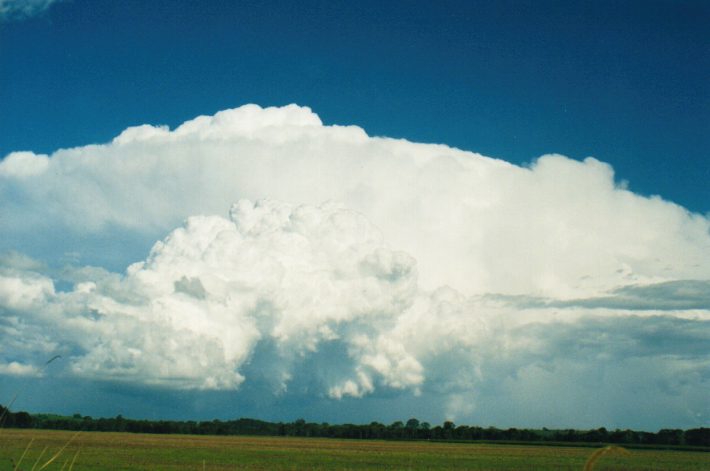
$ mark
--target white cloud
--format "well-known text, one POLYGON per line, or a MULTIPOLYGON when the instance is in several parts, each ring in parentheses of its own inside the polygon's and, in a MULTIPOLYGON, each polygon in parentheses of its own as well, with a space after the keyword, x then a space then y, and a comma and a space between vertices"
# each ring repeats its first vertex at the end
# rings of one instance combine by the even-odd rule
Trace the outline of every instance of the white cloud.
POLYGON ((182 390, 249 390, 268 395, 306 394, 321 400, 375 397, 381 393, 410 394, 454 420, 495 414, 505 423, 519 426, 515 413, 544 423, 545 410, 523 412, 532 403, 557 405, 559 421, 587 409, 580 422, 594 427, 594 411, 612 421, 615 415, 650 413, 654 399, 690 425, 710 416, 699 391, 707 390, 710 311, 710 221, 657 197, 645 198, 615 184, 611 167, 592 158, 580 162, 551 154, 524 168, 449 147, 370 137, 357 127, 325 126, 307 107, 262 108, 253 105, 192 120, 172 131, 164 127, 142 126, 128 129, 110 143, 57 151, 49 157, 15 152, 0 162, 1 239, 23 252, 51 236, 58 254, 77 248, 67 244, 76 238, 87 253, 109 250, 123 232, 145 241, 160 234, 148 257, 119 274, 88 265, 60 270, 14 253, 0 259, 0 365, 37 365, 59 351, 64 359, 62 374, 182 390), (594 410, 600 390, 606 403, 594 410), (644 389, 643 401, 630 392, 644 389))
POLYGON ((46 170, 49 164, 49 158, 45 155, 38 155, 31 152, 13 152, 4 158, 0 167, 0 175, 7 177, 23 178, 23 177, 41 174, 46 170))
POLYGON ((47 158, 13 153, 0 162, 0 196, 6 221, 6 249, 28 251, 45 244, 45 231, 66 233, 50 249, 56 253, 73 252, 81 246, 86 253, 98 253, 115 234, 127 233, 153 241, 193 214, 220 215, 234 200, 270 198, 300 204, 318 205, 331 200, 364 214, 383 234, 387 241, 417 259, 421 283, 429 290, 446 284, 466 294, 501 293, 574 298, 602 294, 623 285, 710 278, 708 219, 659 198, 641 197, 615 184, 611 167, 590 157, 582 162, 548 154, 526 168, 440 145, 423 145, 400 140, 368 137, 360 127, 324 126, 307 107, 262 108, 251 105, 188 121, 173 131, 163 127, 143 126, 126 130, 111 143, 58 151, 47 158))
POLYGON ((0 0, 0 21, 11 19, 20 19, 38 15, 47 10, 50 6, 59 0, 0 0))
POLYGON ((33 376, 35 377, 40 375, 40 371, 35 367, 31 365, 27 365, 16 362, 11 362, 9 363, 0 363, 0 374, 4 375, 23 376, 33 376))
MULTIPOLYGON (((319 207, 291 206, 266 200, 256 204, 243 200, 233 206, 230 219, 200 216, 191 218, 154 247, 147 260, 130 266, 124 278, 87 272, 91 279, 82 281, 82 273, 75 273, 75 288, 69 292, 56 293, 51 279, 34 272, 8 269, 0 279, 0 305, 12 316, 23 317, 19 325, 43 327, 57 336, 57 343, 73 351, 72 368, 77 375, 183 388, 220 389, 236 388, 244 379, 238 370, 249 360, 258 341, 270 341, 278 346, 277 357, 269 360, 284 365, 283 377, 291 376, 289 364, 317 352, 321 343, 342 342, 351 356, 357 385, 371 392, 375 374, 392 387, 402 388, 423 381, 418 364, 401 346, 379 347, 377 333, 394 326, 397 316, 411 304, 416 293, 416 273, 412 257, 385 248, 378 231, 359 214, 331 205, 319 207)), ((356 394, 350 385, 335 395, 356 394)))
MULTIPOLYGON (((593 426, 593 412, 613 420, 619 397, 630 402, 629 390, 643 387, 649 400, 657 396, 674 408, 667 389, 677 387, 683 396, 685 421, 708 416, 708 408, 696 393, 710 382, 706 347, 710 337, 710 309, 694 304, 675 312, 672 305, 653 310, 642 302, 634 306, 626 290, 611 294, 601 303, 579 300, 545 304, 534 298, 494 296, 467 297, 447 286, 430 292, 418 286, 416 262, 409 255, 388 247, 377 230, 362 215, 332 203, 317 207, 265 201, 241 200, 233 206, 228 219, 217 216, 195 216, 155 245, 145 261, 131 265, 123 276, 85 267, 64 275, 75 283, 71 291, 57 292, 51 279, 36 271, 40 266, 13 256, 0 275, 0 338, 11 340, 1 354, 2 374, 29 374, 50 355, 60 352, 67 361, 67 375, 176 389, 237 390, 258 379, 261 395, 290 395, 294 385, 308 384, 309 395, 334 398, 365 398, 380 391, 409 391, 441 406, 445 419, 466 420, 508 396, 515 411, 532 401, 561 401, 555 421, 575 412, 575 407, 591 407, 601 386, 609 403, 580 419, 593 426), (607 380, 596 373, 601 366, 619 381, 620 389, 598 385, 607 380), (623 377, 625 367, 645 373, 623 377), (606 308, 617 295, 620 307, 606 308)), ((649 292, 669 289, 663 285, 648 288, 649 292)))

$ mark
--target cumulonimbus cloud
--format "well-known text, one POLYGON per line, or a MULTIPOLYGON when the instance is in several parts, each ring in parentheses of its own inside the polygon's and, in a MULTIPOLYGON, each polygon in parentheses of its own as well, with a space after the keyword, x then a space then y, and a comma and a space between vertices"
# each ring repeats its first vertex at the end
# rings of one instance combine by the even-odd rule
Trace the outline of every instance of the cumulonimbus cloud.
POLYGON ((333 396, 358 395, 371 391, 376 378, 393 387, 416 385, 422 381, 421 366, 403 348, 392 344, 379 348, 380 335, 393 329, 399 316, 413 304, 417 294, 415 262, 410 256, 384 247, 380 233, 360 214, 330 205, 320 207, 292 206, 266 201, 255 204, 244 199, 233 206, 230 218, 195 216, 155 245, 147 260, 130 266, 124 277, 77 272, 72 291, 57 293, 52 280, 36 272, 6 268, 0 281, 0 293, 6 324, 29 343, 33 332, 55 337, 54 343, 63 345, 77 375, 181 388, 236 389, 244 379, 239 371, 251 358, 258 341, 277 346, 270 361, 284 366, 272 380, 283 390, 293 373, 289 365, 319 350, 322 343, 342 342, 347 349, 352 371, 341 365, 327 388, 333 396))
POLYGON ((255 380, 272 395, 292 394, 295 384, 306 384, 310 395, 327 398, 366 398, 381 391, 407 392, 443 405, 447 417, 472 415, 481 401, 493 408, 506 396, 514 407, 551 398, 572 408, 595 401, 580 385, 604 369, 617 386, 598 387, 609 401, 608 414, 633 399, 622 391, 642 387, 648 391, 648 404, 655 400, 694 423, 710 414, 697 392, 708 386, 708 356, 700 346, 710 339, 707 289, 710 278, 710 221, 657 197, 642 197, 615 183, 612 167, 590 157, 582 162, 548 154, 526 168, 445 146, 371 137, 358 127, 325 126, 307 107, 262 108, 252 105, 189 121, 174 130, 146 125, 126 130, 110 143, 60 150, 48 156, 16 151, 0 161, 0 194, 5 248, 27 253, 52 233, 56 252, 68 251, 74 239, 85 241, 88 254, 110 249, 121 233, 155 243, 148 257, 120 273, 75 264, 61 271, 51 260, 45 265, 16 253, 3 257, 0 264, 0 374, 30 374, 41 359, 61 351, 67 375, 175 389, 238 390, 255 380), (644 374, 623 376, 625 367, 644 374), (675 387, 680 399, 666 393, 675 387))
POLYGON ((441 145, 428 145, 370 136, 355 126, 325 126, 310 109, 294 106, 264 109, 251 105, 190 120, 174 130, 146 125, 127 129, 110 143, 56 151, 50 157, 27 152, 11 153, 0 162, 0 181, 5 241, 0 249, 26 251, 41 246, 54 253, 80 250, 70 242, 82 237, 83 251, 92 253, 91 246, 103 248, 114 233, 126 233, 154 241, 192 215, 221 215, 235 200, 269 198, 299 204, 319 205, 331 200, 365 215, 383 234, 387 242, 417 259, 421 283, 430 290, 446 284, 468 295, 485 293, 526 294, 569 298, 601 294, 624 285, 710 278, 710 224, 708 219, 662 199, 638 196, 615 182, 612 167, 590 157, 582 162, 557 155, 543 156, 527 168, 441 145), (44 235, 48 231, 68 234, 48 247, 44 235))

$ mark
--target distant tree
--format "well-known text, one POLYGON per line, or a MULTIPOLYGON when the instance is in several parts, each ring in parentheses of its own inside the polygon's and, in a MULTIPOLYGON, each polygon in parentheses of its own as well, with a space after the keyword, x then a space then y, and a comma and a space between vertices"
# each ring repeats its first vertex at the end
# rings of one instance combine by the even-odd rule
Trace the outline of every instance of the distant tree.
POLYGON ((600 427, 597 431, 598 441, 604 442, 608 442, 609 438, 609 434, 605 427, 600 427))
POLYGON ((685 443, 689 445, 710 447, 710 428, 698 428, 685 431, 684 435, 685 443))
POLYGON ((683 443, 684 439, 684 434, 683 430, 675 429, 661 429, 657 434, 658 439, 658 443, 665 444, 675 445, 679 445, 683 443))
POLYGON ((370 436, 372 438, 385 438, 386 434, 386 427, 385 425, 375 421, 370 423, 368 427, 370 436))
POLYGON ((470 427, 463 425, 457 426, 454 432, 454 438, 459 439, 471 439, 471 434, 470 427))
POLYGON ((468 432, 470 436, 471 439, 475 440, 479 440, 483 438, 483 429, 480 427, 469 427, 469 431, 468 432))
POLYGON ((451 421, 445 421, 443 425, 442 432, 443 438, 448 439, 454 438, 453 437, 455 428, 455 424, 451 421))
POLYGON ((389 438, 403 438, 404 430, 404 425, 402 421, 394 421, 388 428, 388 432, 389 438))
POLYGON ((304 419, 300 418, 301 419, 297 419, 294 423, 294 427, 295 435, 298 436, 304 436, 305 434, 305 425, 306 423, 304 419))
POLYGON ((10 410, 4 407, 4 406, 0 405, 0 427, 7 425, 9 411, 10 410))
POLYGON ((406 434, 407 438, 417 438, 417 431, 419 430, 420 424, 419 420, 415 418, 410 418, 407 422, 405 426, 406 430, 406 434))
POLYGON ((14 427, 21 428, 31 428, 33 424, 33 420, 29 413, 23 411, 13 414, 14 418, 14 427))

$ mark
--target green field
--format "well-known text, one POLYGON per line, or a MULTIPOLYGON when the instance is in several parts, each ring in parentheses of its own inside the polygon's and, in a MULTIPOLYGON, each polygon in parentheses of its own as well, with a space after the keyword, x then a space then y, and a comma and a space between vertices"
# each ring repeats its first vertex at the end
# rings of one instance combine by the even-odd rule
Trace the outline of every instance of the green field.
MULTIPOLYGON (((10 470, 27 449, 19 469, 30 470, 37 462, 41 465, 64 447, 58 458, 45 469, 67 469, 75 456, 74 470, 200 470, 252 469, 271 470, 314 469, 464 469, 581 470, 595 448, 457 443, 270 437, 161 435, 118 433, 83 432, 75 436, 75 432, 38 430, 0 429, 0 470, 10 470)), ((611 453, 604 456, 596 463, 595 470, 710 470, 710 453, 661 450, 628 450, 628 454, 611 453)))

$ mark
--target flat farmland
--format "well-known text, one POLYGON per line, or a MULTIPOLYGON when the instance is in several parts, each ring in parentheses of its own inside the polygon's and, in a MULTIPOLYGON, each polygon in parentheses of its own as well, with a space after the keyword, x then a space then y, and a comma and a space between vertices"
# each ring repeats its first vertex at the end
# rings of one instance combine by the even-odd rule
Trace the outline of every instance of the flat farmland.
MULTIPOLYGON (((0 434, 0 470, 12 469, 21 457, 20 469, 29 470, 38 462, 39 467, 59 451, 59 457, 44 469, 68 469, 72 461, 74 470, 225 470, 240 469, 263 470, 328 469, 346 470, 355 469, 463 469, 494 470, 511 469, 534 470, 581 470, 595 448, 454 443, 275 437, 166 435, 87 432, 78 433, 62 431, 1 429, 0 434)), ((710 470, 710 453, 682 451, 632 449, 627 454, 608 453, 596 463, 594 470, 710 470)))

